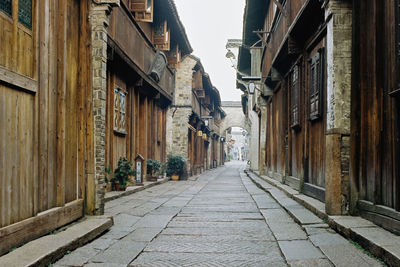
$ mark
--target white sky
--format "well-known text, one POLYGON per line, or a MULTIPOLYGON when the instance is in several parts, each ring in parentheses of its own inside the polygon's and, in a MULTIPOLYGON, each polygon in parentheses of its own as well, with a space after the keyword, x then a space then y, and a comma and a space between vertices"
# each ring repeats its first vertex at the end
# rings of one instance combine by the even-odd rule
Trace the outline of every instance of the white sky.
POLYGON ((245 0, 175 0, 180 18, 185 28, 190 42, 193 48, 193 55, 199 57, 206 71, 210 76, 212 83, 219 90, 222 101, 240 101, 241 90, 236 89, 235 70, 231 66, 230 60, 225 57, 227 51, 225 47, 228 39, 242 39, 243 15, 245 4, 245 0))

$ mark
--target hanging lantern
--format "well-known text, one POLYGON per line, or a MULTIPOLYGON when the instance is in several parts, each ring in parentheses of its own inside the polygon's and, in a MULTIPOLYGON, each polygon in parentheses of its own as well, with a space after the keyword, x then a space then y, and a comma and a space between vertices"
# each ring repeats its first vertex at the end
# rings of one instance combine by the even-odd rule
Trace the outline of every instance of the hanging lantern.
POLYGON ((197 135, 198 137, 202 137, 203 135, 202 131, 200 129, 198 132, 197 130, 197 135))

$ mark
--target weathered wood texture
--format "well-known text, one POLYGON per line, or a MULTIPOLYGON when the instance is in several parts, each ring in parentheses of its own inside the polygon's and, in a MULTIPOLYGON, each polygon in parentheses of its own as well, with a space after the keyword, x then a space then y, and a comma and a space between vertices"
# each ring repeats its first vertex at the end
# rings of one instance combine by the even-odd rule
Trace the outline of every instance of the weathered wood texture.
POLYGON ((83 212, 83 200, 77 200, 69 203, 62 207, 57 207, 50 209, 38 214, 34 217, 29 218, 8 226, 0 228, 0 242, 3 246, 0 246, 0 255, 6 253, 11 249, 23 243, 28 242, 34 239, 49 233, 49 232, 81 217, 83 212))
MULTIPOLYGON (((114 8, 111 14, 110 25, 110 39, 114 40, 124 55, 126 61, 130 61, 135 67, 135 71, 140 73, 147 81, 151 83, 152 79, 146 76, 155 57, 156 52, 150 41, 143 32, 143 30, 152 25, 148 23, 136 23, 133 18, 132 14, 123 6, 126 5, 122 3, 121 7, 117 8, 114 8)), ((171 98, 174 88, 174 73, 167 67, 159 83, 152 83, 152 85, 162 92, 165 96, 171 98)))
MULTIPOLYGON (((325 184, 325 136, 326 114, 326 103, 322 101, 320 118, 310 120, 310 98, 312 93, 311 66, 310 59, 316 55, 319 49, 325 47, 325 33, 320 34, 318 27, 312 28, 305 28, 299 24, 308 22, 303 13, 306 8, 308 13, 317 12, 319 21, 312 24, 324 23, 321 14, 321 8, 318 3, 309 4, 309 1, 286 1, 285 8, 290 14, 286 17, 281 14, 272 12, 274 5, 271 0, 270 12, 266 14, 264 29, 271 31, 264 55, 263 62, 263 76, 268 76, 268 72, 273 66, 278 69, 280 80, 268 85, 274 89, 274 96, 267 102, 267 112, 266 147, 265 164, 267 172, 280 180, 283 176, 290 177, 288 182, 297 181, 291 184, 298 189, 298 181, 311 184, 306 188, 321 189, 318 194, 308 192, 312 195, 324 196, 323 188, 325 184), (294 76, 292 75, 295 68, 298 73, 296 77, 298 83, 293 83, 294 76), (297 49, 291 50, 291 45, 297 49), (298 31, 304 33, 298 35, 298 31), (292 108, 296 107, 295 113, 292 108)), ((320 95, 322 100, 326 94, 326 79, 322 79, 322 85, 320 95)), ((322 75, 326 76, 326 63, 323 63, 322 75)))
MULTIPOLYGON (((150 159, 157 160, 162 162, 166 162, 166 108, 160 106, 159 99, 149 95, 149 90, 137 74, 135 75, 126 71, 124 64, 117 55, 112 62, 110 60, 107 75, 107 104, 106 111, 107 115, 106 126, 106 166, 109 166, 112 170, 116 169, 119 158, 125 157, 133 163, 135 157, 140 154, 146 159, 150 159), (125 106, 126 111, 125 118, 126 124, 122 131, 116 131, 114 128, 116 111, 114 101, 117 87, 126 93, 125 106)), ((147 166, 145 160, 144 169, 146 172, 147 166)))
POLYGON ((396 30, 399 31, 398 26, 400 14, 398 6, 399 2, 393 0, 387 1, 368 0, 364 1, 354 1, 354 24, 353 75, 352 102, 352 133, 351 138, 352 146, 351 151, 352 155, 351 175, 356 185, 360 201, 364 200, 400 211, 399 196, 400 192, 399 185, 399 148, 398 144, 399 122, 398 108, 399 104, 399 97, 394 92, 398 89, 399 73, 399 67, 396 63, 396 59, 400 58, 398 40, 396 40, 396 30))
MULTIPOLYGON (((86 163, 92 161, 93 157, 88 160, 88 148, 86 140, 88 136, 87 125, 90 121, 85 118, 85 114, 90 114, 91 103, 87 102, 86 95, 90 88, 88 70, 90 65, 88 44, 89 39, 87 19, 88 2, 75 0, 71 1, 42 1, 34 0, 32 6, 32 30, 18 23, 18 1, 13 1, 13 13, 12 18, 0 13, 0 62, 2 73, 15 75, 16 81, 3 79, 5 77, 0 74, 0 230, 4 227, 11 227, 15 224, 35 216, 39 213, 58 207, 85 197, 86 163), (25 82, 33 80, 34 89, 25 82)), ((9 242, 1 240, 2 247, 9 247, 37 235, 24 230, 9 242)), ((40 227, 47 231, 76 219, 78 216, 67 216, 55 223, 41 221, 40 227)), ((83 202, 79 201, 79 216, 83 215, 83 202)), ((41 230, 41 234, 46 232, 41 230)))

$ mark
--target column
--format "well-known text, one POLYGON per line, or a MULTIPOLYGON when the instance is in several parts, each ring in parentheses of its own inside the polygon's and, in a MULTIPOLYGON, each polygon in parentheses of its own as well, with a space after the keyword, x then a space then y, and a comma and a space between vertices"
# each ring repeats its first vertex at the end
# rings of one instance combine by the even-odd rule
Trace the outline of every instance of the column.
POLYGON ((104 189, 105 183, 104 179, 105 155, 105 142, 106 102, 106 93, 107 87, 106 83, 107 49, 107 28, 109 24, 109 16, 113 6, 119 6, 119 0, 93 0, 90 8, 91 40, 92 48, 91 55, 92 63, 91 67, 92 79, 93 122, 93 151, 95 160, 93 173, 88 173, 87 190, 87 199, 86 212, 90 214, 104 214, 104 189))
POLYGON ((351 77, 352 35, 352 1, 336 0, 325 1, 325 17, 327 18, 332 15, 327 27, 327 92, 326 97, 327 107, 325 161, 325 183, 326 193, 325 198, 326 212, 331 215, 335 215, 346 214, 348 209, 349 195, 349 166, 350 144, 350 111, 351 77))

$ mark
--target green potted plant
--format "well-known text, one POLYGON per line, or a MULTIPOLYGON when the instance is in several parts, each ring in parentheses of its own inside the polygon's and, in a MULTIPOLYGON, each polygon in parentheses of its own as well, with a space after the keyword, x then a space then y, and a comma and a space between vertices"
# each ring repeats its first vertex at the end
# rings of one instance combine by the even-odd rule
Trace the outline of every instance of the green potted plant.
POLYGON ((183 157, 178 155, 169 155, 167 161, 167 175, 170 176, 171 176, 172 180, 179 180, 180 175, 182 175, 183 174, 186 161, 187 160, 183 157))
POLYGON ((110 166, 106 166, 105 169, 105 184, 106 182, 105 192, 111 191, 112 190, 116 190, 112 188, 113 184, 111 181, 113 177, 113 172, 112 174, 110 166))
POLYGON ((157 160, 148 159, 147 162, 147 170, 148 180, 151 181, 157 181, 157 177, 161 167, 161 162, 157 160))
POLYGON ((106 170, 105 170, 108 175, 106 182, 110 181, 112 185, 112 190, 121 191, 122 191, 126 190, 127 184, 130 180, 129 176, 132 176, 136 174, 136 170, 132 167, 132 165, 130 161, 124 157, 121 157, 118 162, 118 166, 113 173, 112 171, 111 173, 110 168, 106 168, 106 170))

